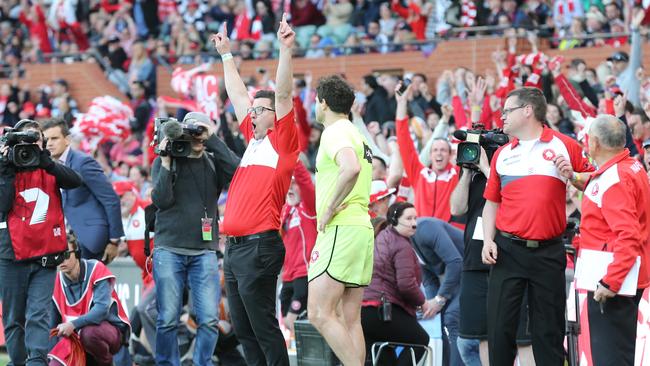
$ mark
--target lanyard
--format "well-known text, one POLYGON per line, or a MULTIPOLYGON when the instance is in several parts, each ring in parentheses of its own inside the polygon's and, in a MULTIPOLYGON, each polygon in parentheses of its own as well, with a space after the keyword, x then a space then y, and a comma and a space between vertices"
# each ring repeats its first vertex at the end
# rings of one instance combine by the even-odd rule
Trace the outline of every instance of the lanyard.
POLYGON ((197 182, 198 182, 193 170, 191 164, 187 164, 190 171, 195 185, 200 194, 202 203, 204 210, 204 217, 207 218, 207 186, 208 184, 206 174, 206 166, 205 168, 206 163, 205 159, 207 158, 203 154, 200 159, 202 160, 203 170, 203 178, 204 186, 202 192, 200 188, 197 182))

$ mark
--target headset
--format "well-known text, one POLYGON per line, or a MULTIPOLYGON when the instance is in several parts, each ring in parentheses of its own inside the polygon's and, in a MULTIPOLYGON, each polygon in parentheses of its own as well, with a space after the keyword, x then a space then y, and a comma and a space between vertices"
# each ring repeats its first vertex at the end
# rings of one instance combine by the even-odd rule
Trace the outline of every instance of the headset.
POLYGON ((66 231, 67 241, 75 243, 76 248, 74 252, 76 260, 80 260, 81 258, 81 247, 76 235, 74 231, 70 228, 69 227, 66 231))
MULTIPOLYGON (((389 224, 390 224, 394 227, 398 226, 402 226, 409 227, 413 229, 416 229, 417 225, 411 225, 411 226, 402 223, 398 221, 399 206, 395 207, 393 207, 393 209, 388 219, 389 224)), ((406 209, 406 207, 403 211, 402 209, 401 212, 402 212, 406 209)), ((409 206, 408 208, 412 207, 413 206, 409 206)))
POLYGON ((37 129, 38 127, 38 132, 40 133, 42 142, 42 149, 46 149, 46 142, 43 133, 40 128, 40 124, 37 121, 29 119, 22 119, 16 123, 13 128, 13 130, 19 132, 28 125, 32 124, 33 126, 34 124, 37 129))

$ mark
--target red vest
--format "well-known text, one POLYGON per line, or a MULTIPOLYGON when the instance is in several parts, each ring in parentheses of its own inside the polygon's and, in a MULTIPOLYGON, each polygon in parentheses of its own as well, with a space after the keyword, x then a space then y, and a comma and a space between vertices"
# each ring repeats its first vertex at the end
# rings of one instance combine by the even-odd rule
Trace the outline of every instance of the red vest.
MULTIPOLYGON (((104 264, 95 260, 82 260, 80 265, 86 265, 85 271, 87 280, 84 280, 84 291, 81 299, 75 303, 70 304, 65 294, 63 287, 63 273, 59 272, 55 282, 53 297, 54 302, 62 319, 62 322, 72 321, 89 312, 93 304, 93 288, 96 283, 103 280, 109 280, 114 287, 116 278, 104 264)), ((121 303, 114 288, 112 290, 112 297, 111 308, 113 303, 117 303, 118 316, 122 322, 130 328, 130 324, 128 316, 121 303)))
MULTIPOLYGON (((93 304, 93 288, 96 283, 103 280, 109 280, 113 286, 115 282, 115 277, 103 263, 95 260, 81 260, 80 265, 86 265, 85 272, 84 289, 82 298, 74 304, 70 304, 65 294, 63 287, 63 273, 59 272, 56 278, 53 295, 52 297, 63 322, 72 321, 89 312, 93 304)), ((48 355, 58 361, 65 366, 71 366, 66 362, 71 356, 73 346, 70 338, 62 337, 48 355)), ((114 288, 112 290, 112 302, 117 304, 117 314, 120 319, 126 326, 131 327, 128 317, 120 301, 114 288)))
POLYGON ((47 173, 42 168, 31 171, 17 172, 14 183, 15 191, 14 204, 8 215, 8 227, 16 260, 24 260, 61 252, 67 250, 67 244, 63 211, 60 192, 55 177, 47 173))

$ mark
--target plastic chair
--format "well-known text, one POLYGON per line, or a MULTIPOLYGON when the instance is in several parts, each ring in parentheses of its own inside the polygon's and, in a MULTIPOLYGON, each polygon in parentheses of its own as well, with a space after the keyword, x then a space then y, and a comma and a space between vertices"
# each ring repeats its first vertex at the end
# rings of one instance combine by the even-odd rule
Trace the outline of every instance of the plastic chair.
POLYGON ((401 347, 410 351, 411 358, 413 366, 433 366, 433 357, 432 359, 433 352, 432 348, 427 345, 412 344, 391 342, 375 342, 371 348, 371 352, 372 362, 373 366, 376 366, 382 351, 388 347, 392 348, 401 347), (421 362, 417 362, 414 349, 421 348, 425 351, 420 361, 421 362))

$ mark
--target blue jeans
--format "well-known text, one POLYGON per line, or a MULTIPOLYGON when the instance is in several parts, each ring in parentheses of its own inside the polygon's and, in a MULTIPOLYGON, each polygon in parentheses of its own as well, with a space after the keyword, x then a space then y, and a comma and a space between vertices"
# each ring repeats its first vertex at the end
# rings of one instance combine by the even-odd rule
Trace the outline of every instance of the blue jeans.
POLYGON ((177 331, 178 322, 182 306, 184 287, 189 286, 193 308, 193 312, 196 316, 198 325, 193 356, 194 365, 202 366, 213 365, 211 358, 214 352, 218 336, 218 312, 220 296, 220 287, 217 256, 215 252, 195 256, 179 255, 162 248, 155 248, 153 256, 153 271, 156 288, 157 307, 158 311, 156 339, 156 353, 155 358, 157 366, 180 366, 180 358, 177 331))
POLYGON ((480 339, 470 339, 466 338, 458 337, 457 342, 458 349, 463 362, 464 362, 465 366, 481 366, 482 364, 480 358, 480 339))
POLYGON ((47 355, 49 348, 50 311, 52 307, 52 297, 56 272, 54 268, 44 268, 35 262, 18 262, 6 259, 0 259, 0 297, 2 301, 2 317, 6 341, 6 345, 11 361, 10 365, 19 366, 26 365, 31 366, 40 365, 47 366, 47 355))
POLYGON ((443 339, 447 342, 449 352, 445 352, 448 357, 449 366, 462 366, 463 364, 457 345, 457 341, 459 333, 460 323, 460 306, 458 293, 450 299, 442 312, 442 325, 444 329, 443 334, 443 339))

